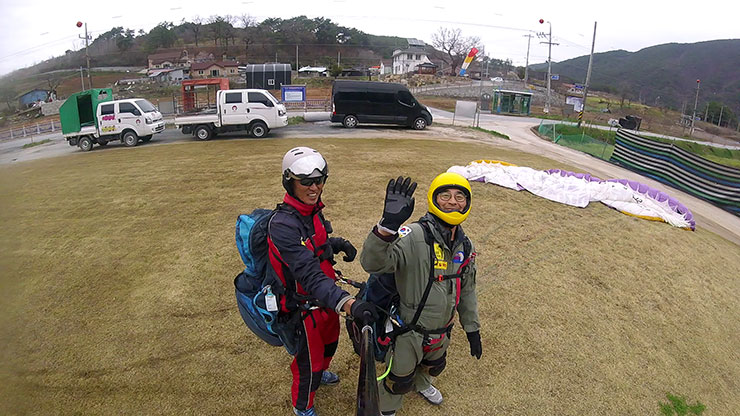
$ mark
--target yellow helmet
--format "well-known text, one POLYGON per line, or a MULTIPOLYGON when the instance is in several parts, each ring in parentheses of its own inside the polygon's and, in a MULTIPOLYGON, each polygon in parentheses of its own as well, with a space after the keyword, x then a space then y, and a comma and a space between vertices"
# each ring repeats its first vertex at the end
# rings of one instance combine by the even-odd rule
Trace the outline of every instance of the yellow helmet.
POLYGON ((461 224, 467 217, 470 211, 472 200, 472 195, 470 185, 467 179, 458 173, 447 172, 439 175, 432 181, 428 193, 428 211, 445 222, 453 226, 461 224), (457 211, 449 212, 442 211, 436 203, 436 198, 438 194, 444 190, 450 188, 454 188, 463 192, 467 198, 467 202, 466 206, 462 212, 457 211))

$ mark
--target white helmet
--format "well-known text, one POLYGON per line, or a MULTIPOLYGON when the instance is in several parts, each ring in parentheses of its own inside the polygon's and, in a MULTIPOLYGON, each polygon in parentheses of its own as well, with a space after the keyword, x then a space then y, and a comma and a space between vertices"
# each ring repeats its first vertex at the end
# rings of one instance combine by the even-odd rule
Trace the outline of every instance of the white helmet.
POLYGON ((290 182, 293 179, 324 177, 328 177, 328 166, 325 159, 318 151, 308 147, 297 147, 290 150, 284 155, 282 163, 282 182, 284 187, 290 195, 293 191, 290 182))

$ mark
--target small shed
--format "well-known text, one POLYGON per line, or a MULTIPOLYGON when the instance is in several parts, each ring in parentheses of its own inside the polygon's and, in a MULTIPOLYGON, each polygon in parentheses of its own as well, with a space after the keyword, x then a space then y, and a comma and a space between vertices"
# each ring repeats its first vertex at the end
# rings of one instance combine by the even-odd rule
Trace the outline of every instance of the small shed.
POLYGON ((239 72, 243 74, 245 78, 247 88, 275 90, 280 89, 282 85, 291 85, 291 73, 292 69, 290 64, 272 63, 273 64, 253 64, 239 67, 239 72))
POLYGON ((533 94, 530 92, 525 92, 506 90, 495 90, 493 93, 493 101, 492 108, 496 113, 513 114, 522 114, 529 115, 530 113, 531 102, 533 94))
POLYGON ((34 89, 23 94, 18 97, 19 103, 23 109, 31 106, 35 103, 39 101, 45 102, 49 97, 49 91, 44 89, 34 89))
POLYGON ((436 74, 438 66, 436 64, 429 62, 423 62, 419 64, 418 64, 416 68, 416 72, 419 74, 429 74, 433 75, 436 74))

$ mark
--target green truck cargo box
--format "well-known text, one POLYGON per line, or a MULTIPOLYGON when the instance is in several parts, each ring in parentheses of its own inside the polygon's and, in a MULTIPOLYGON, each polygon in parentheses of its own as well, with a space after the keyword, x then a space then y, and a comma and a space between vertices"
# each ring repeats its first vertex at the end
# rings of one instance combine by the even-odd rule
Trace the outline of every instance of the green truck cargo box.
POLYGON ((96 110, 99 103, 113 100, 112 88, 104 88, 102 89, 92 89, 71 95, 61 106, 59 111, 63 134, 69 134, 79 132, 82 127, 92 125, 97 127, 96 110))

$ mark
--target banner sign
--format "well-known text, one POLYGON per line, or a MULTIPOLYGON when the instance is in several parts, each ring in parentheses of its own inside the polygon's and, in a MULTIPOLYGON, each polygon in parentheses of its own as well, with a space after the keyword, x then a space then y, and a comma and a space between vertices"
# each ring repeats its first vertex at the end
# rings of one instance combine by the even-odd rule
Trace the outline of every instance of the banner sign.
POLYGON ((282 85, 281 90, 282 102, 302 102, 306 101, 306 89, 305 85, 301 86, 286 85, 282 85))

